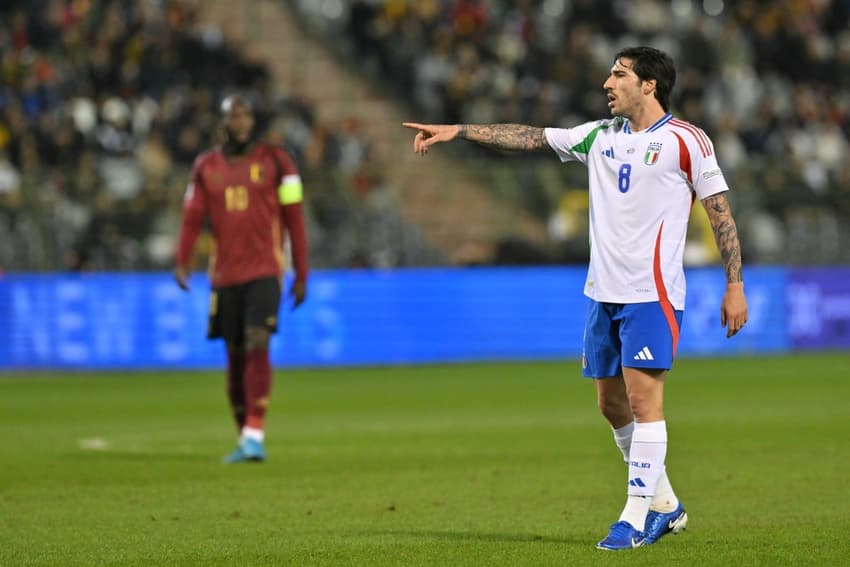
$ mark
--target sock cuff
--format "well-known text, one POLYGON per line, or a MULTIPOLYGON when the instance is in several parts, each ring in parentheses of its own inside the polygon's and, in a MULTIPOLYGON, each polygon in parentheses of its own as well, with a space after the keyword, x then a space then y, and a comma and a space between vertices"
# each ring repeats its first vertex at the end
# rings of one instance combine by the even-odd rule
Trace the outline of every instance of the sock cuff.
POLYGON ((619 428, 611 428, 615 436, 622 437, 628 435, 632 433, 635 427, 635 422, 633 421, 619 428))
POLYGON ((264 432, 262 429, 246 426, 242 427, 241 435, 242 437, 256 440, 262 442, 264 439, 264 432))
POLYGON ((666 421, 662 420, 661 421, 651 422, 635 423, 633 434, 633 441, 642 442, 666 442, 667 438, 666 421))
POLYGON ((635 427, 635 422, 631 422, 626 425, 622 427, 618 428, 612 428, 612 430, 615 441, 619 442, 620 441, 630 440, 633 434, 635 427))

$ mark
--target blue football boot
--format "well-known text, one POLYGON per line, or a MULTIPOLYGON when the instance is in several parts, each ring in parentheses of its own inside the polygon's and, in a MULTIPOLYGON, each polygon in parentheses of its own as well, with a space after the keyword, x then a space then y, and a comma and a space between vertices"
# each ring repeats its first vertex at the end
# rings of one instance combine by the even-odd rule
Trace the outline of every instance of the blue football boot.
POLYGON ((241 443, 229 454, 225 456, 221 461, 226 464, 234 463, 245 462, 245 458, 241 448, 241 443))
POLYGON ((688 520, 687 514, 680 501, 677 507, 673 512, 665 513, 650 510, 646 517, 645 530, 646 538, 643 543, 646 545, 657 542, 660 538, 669 533, 677 534, 681 531, 686 529, 688 520))
POLYGON ((599 542, 596 547, 599 549, 611 550, 630 549, 642 546, 646 538, 646 534, 636 529, 629 523, 625 521, 619 521, 611 525, 608 536, 599 542))
POLYGON ((238 445, 235 450, 224 458, 222 462, 227 464, 249 462, 260 462, 265 461, 266 455, 263 442, 254 439, 244 438, 238 445))

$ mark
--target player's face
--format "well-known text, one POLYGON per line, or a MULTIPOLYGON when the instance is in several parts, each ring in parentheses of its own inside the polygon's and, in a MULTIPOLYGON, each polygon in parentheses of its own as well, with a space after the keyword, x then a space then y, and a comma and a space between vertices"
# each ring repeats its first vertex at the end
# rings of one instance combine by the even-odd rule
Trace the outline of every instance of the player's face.
POLYGON ((627 58, 621 58, 614 63, 609 76, 603 85, 608 97, 608 106, 612 115, 629 117, 633 115, 641 105, 643 96, 642 89, 644 81, 641 81, 632 68, 632 61, 627 58))
POLYGON ((252 112, 243 104, 236 103, 232 108, 228 114, 226 124, 229 136, 236 142, 241 144, 246 143, 250 140, 254 125, 254 118, 252 112))

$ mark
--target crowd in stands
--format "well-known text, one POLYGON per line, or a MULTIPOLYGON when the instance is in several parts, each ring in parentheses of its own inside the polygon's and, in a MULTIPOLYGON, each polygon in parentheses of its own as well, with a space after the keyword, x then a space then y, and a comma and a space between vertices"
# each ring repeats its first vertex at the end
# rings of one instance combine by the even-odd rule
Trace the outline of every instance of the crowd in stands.
MULTIPOLYGON (((677 61, 679 75, 673 99, 674 113, 703 127, 712 138, 733 192, 734 203, 748 262, 830 263, 850 261, 850 4, 837 0, 694 2, 687 0, 350 0, 329 10, 326 1, 286 0, 287 4, 343 48, 351 62, 415 107, 418 120, 440 122, 508 122, 566 126, 608 115, 601 87, 618 47, 646 42, 667 50, 677 61)), ((216 139, 221 96, 237 90, 255 100, 267 137, 294 153, 307 185, 311 262, 315 267, 390 266, 445 262, 445 256, 428 245, 416 229, 404 223, 356 116, 341 124, 319 124, 309 102, 273 98, 268 69, 224 42, 220 29, 203 21, 190 0, 13 0, 0 3, 0 271, 169 269, 188 171, 195 156, 216 139)), ((549 156, 508 159, 467 144, 465 158, 482 161, 495 195, 511 198, 548 224, 557 253, 537 259, 580 262, 587 258, 584 168, 563 166, 549 156)), ((696 233, 687 256, 697 264, 713 248, 710 239, 696 233)))
POLYGON ((355 118, 342 125, 319 124, 310 105, 293 99, 272 99, 268 69, 223 42, 221 30, 201 20, 195 2, 180 0, 19 0, 0 2, 0 271, 170 269, 182 210, 182 199, 194 157, 214 143, 220 128, 218 106, 221 98, 236 91, 254 100, 265 135, 295 154, 307 187, 312 266, 403 265, 412 253, 440 261, 414 229, 405 226, 369 157, 369 144, 355 118))
MULTIPOLYGON (((455 123, 511 122, 566 127, 609 115, 601 88, 617 50, 625 45, 652 44, 673 55, 679 71, 672 109, 676 115, 703 127, 712 138, 731 187, 747 261, 807 263, 850 262, 850 256, 850 54, 850 4, 841 0, 742 0, 737 2, 676 0, 432 0, 353 0, 342 10, 325 10, 320 1, 288 0, 314 29, 341 40, 358 65, 376 79, 394 87, 397 93, 415 107, 420 121, 455 123)), ((492 185, 513 187, 518 199, 552 225, 554 237, 562 238, 567 260, 586 254, 585 229, 576 210, 587 205, 568 189, 582 190, 584 171, 538 159, 495 160, 493 154, 470 148, 494 164, 482 169, 493 173, 492 185)), ((705 254, 696 250, 693 259, 705 254)))

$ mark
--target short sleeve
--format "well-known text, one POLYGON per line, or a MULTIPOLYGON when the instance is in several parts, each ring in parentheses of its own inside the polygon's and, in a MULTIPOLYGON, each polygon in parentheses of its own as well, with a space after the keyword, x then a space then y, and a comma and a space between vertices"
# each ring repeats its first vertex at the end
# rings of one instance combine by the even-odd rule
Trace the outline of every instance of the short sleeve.
POLYGON ((717 160, 713 143, 702 130, 697 129, 696 133, 692 136, 684 135, 690 156, 691 164, 691 180, 692 186, 698 198, 703 199, 712 195, 730 190, 717 160))
POLYGON ((600 120, 579 125, 575 127, 566 129, 560 128, 546 128, 544 132, 547 142, 563 162, 574 161, 587 162, 587 156, 598 134, 612 125, 609 120, 600 120))

